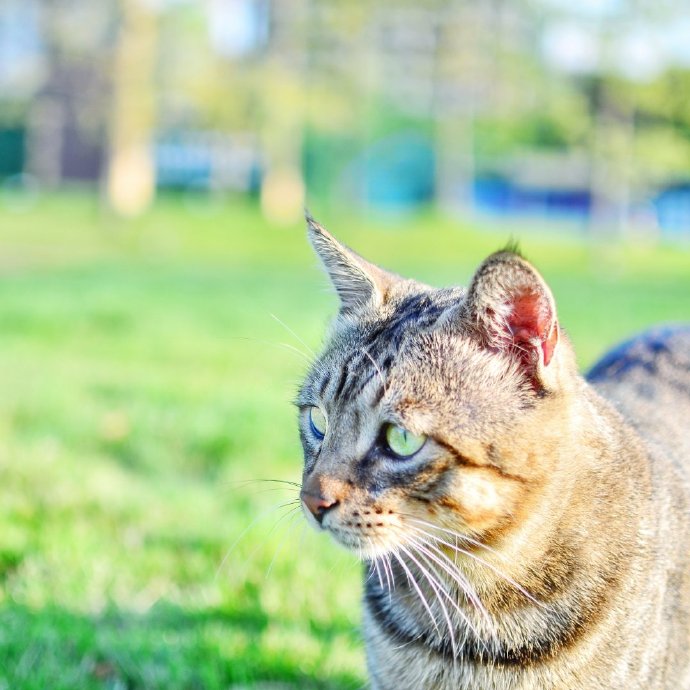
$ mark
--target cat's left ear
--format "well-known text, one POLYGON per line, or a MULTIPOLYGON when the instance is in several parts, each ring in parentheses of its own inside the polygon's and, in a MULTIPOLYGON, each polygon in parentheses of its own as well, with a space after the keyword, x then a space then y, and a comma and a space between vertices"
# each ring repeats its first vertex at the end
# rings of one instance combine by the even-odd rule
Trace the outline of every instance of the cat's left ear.
POLYGON ((554 298, 547 284, 536 270, 524 259, 513 251, 501 251, 490 256, 481 265, 472 279, 465 302, 465 311, 471 325, 484 345, 492 349, 505 352, 516 358, 536 389, 545 388, 549 366, 554 358, 559 340, 559 329, 554 298))
POLYGON ((351 314, 365 307, 375 308, 384 303, 391 287, 399 278, 367 261, 337 240, 307 213, 306 218, 308 229, 309 240, 324 266, 340 298, 342 314, 351 314))

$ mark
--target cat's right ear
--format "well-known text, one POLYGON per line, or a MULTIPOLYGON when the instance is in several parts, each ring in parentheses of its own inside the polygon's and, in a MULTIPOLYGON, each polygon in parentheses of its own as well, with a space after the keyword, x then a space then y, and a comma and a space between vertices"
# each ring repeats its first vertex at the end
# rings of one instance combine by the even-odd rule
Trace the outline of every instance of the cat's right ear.
POLYGON ((309 240, 327 272, 340 299, 342 314, 351 314, 366 307, 375 309, 384 303, 392 285, 396 281, 397 277, 372 264, 338 241, 322 226, 306 213, 309 240))
POLYGON ((513 250, 505 250, 494 254, 484 261, 475 274, 468 290, 464 306, 465 318, 483 345, 492 350, 505 352, 516 359, 521 369, 537 390, 547 386, 548 374, 559 340, 559 329, 554 298, 548 286, 535 268, 513 250))

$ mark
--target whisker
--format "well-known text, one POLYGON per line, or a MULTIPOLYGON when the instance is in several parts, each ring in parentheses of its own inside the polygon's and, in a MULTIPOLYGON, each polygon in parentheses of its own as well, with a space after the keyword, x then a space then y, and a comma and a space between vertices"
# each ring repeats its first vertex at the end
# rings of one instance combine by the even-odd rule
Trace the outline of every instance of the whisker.
POLYGON ((281 325, 291 334, 310 352, 312 356, 316 357, 316 354, 312 348, 310 348, 302 338, 298 336, 296 332, 275 315, 276 314, 271 313, 270 316, 277 322, 281 325))
POLYGON ((249 479, 239 480, 234 481, 222 482, 218 485, 245 485, 255 483, 274 483, 286 485, 292 487, 301 488, 301 484, 293 481, 271 478, 253 478, 249 479))
POLYGON ((374 366, 376 370, 382 386, 384 391, 384 394, 387 393, 387 386, 380 368, 376 361, 375 361, 366 348, 360 348, 363 353, 367 356, 374 366))
POLYGON ((496 637, 496 622, 483 603, 479 595, 475 590, 468 578, 464 577, 457 565, 450 560, 447 555, 438 548, 430 544, 427 547, 443 561, 447 562, 453 571, 459 578, 459 584, 468 600, 477 608, 483 617, 493 637, 496 637))
MULTIPOLYGON (((214 580, 218 578, 228 559, 241 540, 247 533, 252 528, 260 521, 266 518, 280 509, 293 505, 294 501, 292 500, 272 507, 262 512, 249 523, 242 531, 229 548, 218 567, 215 575, 214 580)), ((286 515, 297 508, 294 505, 286 514, 286 515)))
MULTIPOLYGON (((450 603, 462 620, 466 624, 467 628, 474 632, 476 637, 481 640, 481 638, 469 619, 468 614, 461 609, 456 598, 446 587, 442 585, 443 579, 443 575, 435 566, 428 556, 428 552, 418 545, 414 548, 419 557, 426 565, 435 576, 439 584, 442 588, 442 593, 450 603)), ((467 639, 467 632, 465 629, 465 639, 467 639)))
POLYGON ((465 555, 489 569, 505 581, 512 585, 518 591, 535 604, 535 605, 548 609, 551 608, 537 599, 521 585, 498 569, 497 567, 485 560, 476 554, 464 549, 456 544, 455 545, 428 532, 423 531, 418 528, 412 528, 432 539, 439 544, 446 546, 456 552, 465 555))
MULTIPOLYGON (((435 548, 427 542, 421 543, 416 540, 411 540, 411 542, 421 553, 427 562, 430 559, 435 563, 455 582, 466 597, 480 612, 485 617, 485 621, 493 634, 495 631, 494 623, 488 612, 468 582, 453 563, 439 550, 435 549, 436 553, 431 550, 435 548), (439 555, 443 557, 451 567, 442 561, 439 555)), ((478 638, 481 639, 477 631, 472 625, 466 613, 458 608, 458 611, 478 638)))
POLYGON ((401 513, 401 515, 413 521, 439 531, 446 533, 475 546, 482 548, 495 555, 505 562, 510 561, 506 556, 488 545, 469 536, 458 532, 435 524, 417 517, 411 514, 401 513))
MULTIPOLYGON (((252 491, 247 495, 257 496, 269 493, 273 493, 282 492, 284 493, 288 491, 296 493, 296 489, 289 487, 271 487, 269 488, 260 488, 252 491)), ((223 488, 227 491, 233 490, 232 487, 221 487, 221 491, 223 488)), ((294 496, 296 497, 290 500, 297 502, 300 500, 298 496, 294 496)))
POLYGON ((389 598, 391 592, 394 587, 394 582, 391 578, 392 573, 390 571, 389 573, 390 565, 388 557, 385 553, 381 558, 382 565, 385 575, 388 589, 389 593, 389 598))
POLYGON ((285 537, 294 526, 294 521, 297 516, 301 514, 298 508, 293 508, 287 515, 291 515, 284 526, 284 533, 281 538, 281 541, 276 549, 270 562, 265 575, 265 579, 268 579, 274 563, 278 555, 287 542, 285 537))
POLYGON ((415 590, 419 597, 422 604, 430 617, 436 631, 441 638, 441 634, 436 619, 423 593, 409 569, 405 563, 403 558, 397 552, 393 552, 393 555, 400 564, 406 574, 409 583, 415 590))
POLYGON ((431 549, 436 553, 437 557, 446 562, 442 565, 449 575, 456 579, 459 586, 464 587, 465 584, 469 584, 467 580, 458 567, 457 563, 451 561, 449 557, 429 540, 435 537, 417 528, 411 528, 415 533, 422 536, 419 540, 413 538, 409 540, 419 546, 423 546, 426 548, 431 549))
POLYGON ((460 610, 445 589, 419 562, 404 546, 399 547, 412 561, 418 567, 422 574, 429 583, 442 610, 443 615, 446 621, 447 627, 451 642, 451 648, 453 653, 453 657, 456 658, 458 653, 452 622, 446 606, 441 599, 440 592, 442 592, 446 597, 457 609, 460 613, 460 610))
MULTIPOLYGON (((493 632, 493 622, 490 618, 488 612, 472 589, 469 583, 462 575, 454 564, 441 552, 436 549, 437 553, 443 557, 451 567, 447 565, 431 551, 434 547, 426 542, 420 542, 416 540, 410 540, 416 549, 420 551, 420 555, 440 579, 441 575, 429 561, 430 560, 439 566, 455 582, 466 597, 482 612, 487 616, 487 623, 493 632)), ((467 613, 459 608, 454 600, 453 605, 464 620, 477 637, 481 639, 477 631, 470 621, 467 613)))
MULTIPOLYGON (((270 479, 246 479, 243 480, 219 482, 217 485, 222 492, 233 491, 241 491, 247 487, 251 487, 252 491, 247 491, 246 495, 254 496, 270 492, 284 492, 290 494, 298 494, 302 484, 286 480, 270 479), (260 488, 256 488, 257 484, 260 488), (265 485, 269 485, 266 489, 265 485)), ((294 500, 299 501, 296 495, 294 500)))
POLYGON ((262 339, 252 337, 240 336, 234 336, 234 340, 243 340, 255 342, 274 347, 282 347, 297 354, 309 365, 311 365, 312 361, 307 354, 303 352, 299 349, 288 343, 282 342, 274 342, 262 339))
POLYGON ((377 558, 373 558, 370 562, 370 567, 371 569, 372 565, 376 572, 379 582, 379 584, 382 590, 384 589, 383 580, 379 566, 377 558))

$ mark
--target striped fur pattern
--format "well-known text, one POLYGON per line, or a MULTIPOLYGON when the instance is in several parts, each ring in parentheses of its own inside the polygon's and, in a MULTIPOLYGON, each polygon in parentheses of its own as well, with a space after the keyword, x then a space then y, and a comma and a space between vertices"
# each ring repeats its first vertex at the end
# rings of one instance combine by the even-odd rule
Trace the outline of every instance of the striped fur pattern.
POLYGON ((309 217, 309 236, 340 297, 341 305, 324 350, 312 366, 299 392, 300 430, 305 456, 302 493, 307 519, 365 561, 364 632, 373 690, 662 689, 690 688, 690 329, 660 330, 618 348, 593 369, 587 382, 576 370, 571 346, 558 324, 552 292, 533 267, 512 250, 494 254, 481 265, 468 288, 436 289, 389 273, 363 260, 309 217), (392 455, 381 434, 392 423, 427 438, 419 452, 405 459, 392 455), (321 439, 310 426, 309 410, 316 406, 329 421, 321 439))

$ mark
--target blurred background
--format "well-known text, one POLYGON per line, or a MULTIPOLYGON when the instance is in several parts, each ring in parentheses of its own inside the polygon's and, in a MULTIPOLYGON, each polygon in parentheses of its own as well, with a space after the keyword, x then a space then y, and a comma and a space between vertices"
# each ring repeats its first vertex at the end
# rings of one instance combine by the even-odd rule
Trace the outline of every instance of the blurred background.
POLYGON ((386 268, 438 285, 467 282, 481 259, 513 237, 553 287, 561 318, 585 369, 610 345, 654 323, 690 320, 690 8, 684 0, 448 0, 361 2, 325 0, 0 0, 0 690, 35 688, 264 688, 360 688, 366 680, 359 626, 360 565, 308 529, 296 508, 297 487, 264 480, 300 482, 301 454, 291 399, 337 305, 304 238, 304 204, 340 238, 386 268))
POLYGON ((33 194, 75 185, 98 189, 110 210, 132 217, 148 209, 158 193, 172 190, 213 195, 240 194, 260 197, 262 211, 273 220, 291 222, 300 215, 305 197, 369 209, 407 211, 431 203, 458 212, 568 219, 584 227, 686 235, 690 226, 690 10, 682 0, 586 0, 575 4, 557 0, 518 0, 356 3, 333 0, 101 0, 3 0, 0 11, 0 171, 7 194, 17 189, 33 194))

